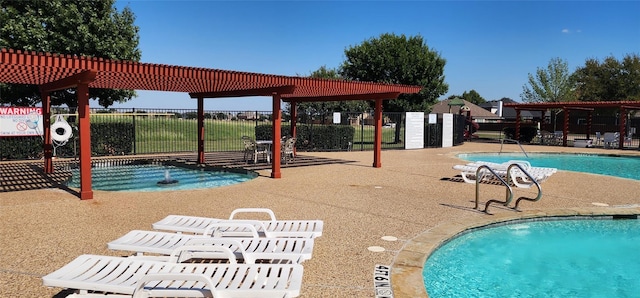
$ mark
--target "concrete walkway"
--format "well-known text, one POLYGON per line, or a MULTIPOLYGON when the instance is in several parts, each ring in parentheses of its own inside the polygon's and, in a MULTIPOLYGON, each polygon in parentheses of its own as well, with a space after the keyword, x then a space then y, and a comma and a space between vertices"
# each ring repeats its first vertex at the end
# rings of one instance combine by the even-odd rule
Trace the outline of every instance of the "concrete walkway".
MULTIPOLYGON (((225 217, 234 209, 244 207, 270 207, 280 219, 322 219, 325 224, 323 236, 317 239, 312 259, 304 263, 303 297, 375 297, 373 277, 376 263, 394 267, 412 266, 411 258, 420 259, 411 243, 424 242, 425 233, 452 225, 459 227, 509 217, 577 208, 599 212, 622 209, 640 215, 640 207, 627 207, 640 204, 640 181, 586 174, 560 171, 543 183, 544 197, 537 203, 522 202, 521 214, 505 208, 491 208, 495 215, 487 215, 473 209, 475 196, 475 185, 450 180, 458 174, 451 166, 465 162, 455 157, 456 152, 498 152, 500 144, 469 143, 451 148, 382 151, 382 168, 372 168, 373 152, 312 153, 314 156, 354 161, 346 163, 282 169, 282 179, 269 179, 269 170, 260 171, 261 176, 247 183, 215 189, 145 193, 111 192, 96 191, 93 200, 81 201, 71 193, 58 189, 43 189, 0 193, 0 297, 63 297, 62 289, 42 287, 41 277, 57 269, 81 254, 123 255, 106 249, 106 243, 134 229, 151 229, 152 223, 170 214, 225 217), (628 208, 612 208, 598 207, 592 203, 601 203, 628 208), (372 246, 384 247, 385 251, 376 253, 367 249, 372 246), (398 241, 384 241, 383 236, 396 236, 398 241)), ((583 148, 525 146, 528 152, 545 152, 558 151, 609 154, 631 154, 638 155, 638 151, 624 151, 583 148)), ((391 281, 397 286, 396 297, 411 297, 423 282, 414 276, 391 281)), ((503 198, 503 188, 487 185, 485 199, 503 198)), ((535 195, 532 190, 518 190, 516 195, 535 195)), ((504 146, 507 151, 520 151, 517 147, 504 146)))

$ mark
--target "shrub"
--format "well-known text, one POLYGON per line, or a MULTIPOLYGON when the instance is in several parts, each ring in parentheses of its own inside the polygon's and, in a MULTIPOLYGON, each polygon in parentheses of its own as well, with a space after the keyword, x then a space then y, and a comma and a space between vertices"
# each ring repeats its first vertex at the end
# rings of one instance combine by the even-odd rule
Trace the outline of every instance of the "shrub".
MULTIPOLYGON (((296 148, 301 151, 324 151, 347 150, 351 144, 355 134, 355 128, 351 126, 321 125, 300 125, 296 127, 296 148)), ((256 126, 255 130, 257 139, 272 139, 272 125, 265 124, 256 126)), ((284 124, 281 128, 281 136, 290 136, 290 126, 284 124)))
MULTIPOLYGON (((91 123, 91 150, 93 156, 99 156, 129 154, 133 152, 133 144, 135 137, 134 126, 130 123, 91 123)), ((0 159, 5 160, 13 160, 38 159, 43 157, 43 139, 39 136, 20 137, 0 138, 0 159)), ((76 155, 78 142, 78 131, 75 123, 70 123, 73 131, 73 135, 65 145, 55 148, 55 154, 59 157, 72 157, 76 155)))

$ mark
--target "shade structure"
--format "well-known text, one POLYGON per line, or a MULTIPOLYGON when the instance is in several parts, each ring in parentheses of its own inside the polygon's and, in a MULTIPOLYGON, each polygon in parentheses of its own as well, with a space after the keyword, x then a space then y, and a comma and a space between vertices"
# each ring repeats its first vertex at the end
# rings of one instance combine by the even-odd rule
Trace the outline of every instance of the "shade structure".
MULTIPOLYGON (((587 139, 590 138, 592 122, 592 111, 597 108, 604 109, 618 109, 619 125, 619 136, 626 136, 626 113, 630 110, 640 110, 640 101, 596 101, 590 102, 575 101, 571 102, 546 102, 524 103, 509 103, 504 105, 504 107, 513 107, 516 111, 516 119, 515 136, 518 140, 520 136, 520 112, 523 110, 544 111, 554 109, 562 109, 564 114, 563 127, 563 146, 567 147, 567 140, 569 125, 569 116, 570 110, 584 110, 588 111, 587 126, 587 139)), ((623 149, 623 142, 618 142, 618 148, 623 149)))
POLYGON ((45 53, 27 52, 2 48, 0 52, 0 83, 43 85, 76 76, 87 71, 96 72, 95 79, 88 83, 89 88, 127 89, 184 92, 190 93, 193 98, 201 96, 205 98, 249 96, 270 96, 274 93, 285 94, 284 98, 307 98, 346 96, 389 93, 416 93, 420 91, 420 86, 397 85, 367 82, 322 79, 243 72, 205 68, 110 60, 99 58, 45 53))
MULTIPOLYGON (((50 114, 50 92, 63 89, 75 88, 78 97, 81 189, 79 196, 83 199, 93 199, 93 192, 91 188, 91 159, 89 123, 89 88, 124 89, 185 92, 198 101, 198 161, 204 163, 204 114, 202 102, 204 98, 236 97, 247 96, 271 96, 273 103, 273 148, 280 148, 281 100, 290 101, 293 108, 296 102, 307 101, 342 100, 375 100, 376 128, 374 150, 374 167, 380 167, 382 100, 396 99, 402 93, 418 93, 422 86, 397 85, 380 83, 322 79, 243 72, 215 69, 113 60, 85 56, 32 52, 1 48, 0 53, 0 83, 38 85, 42 94, 44 125, 45 172, 53 172, 49 122, 50 114)), ((280 150, 273 150, 272 178, 280 178, 280 150)))

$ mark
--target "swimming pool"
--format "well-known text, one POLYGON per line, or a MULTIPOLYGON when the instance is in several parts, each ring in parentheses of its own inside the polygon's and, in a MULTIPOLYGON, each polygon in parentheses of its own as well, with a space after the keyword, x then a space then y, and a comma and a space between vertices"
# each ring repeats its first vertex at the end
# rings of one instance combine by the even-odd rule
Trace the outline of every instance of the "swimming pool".
POLYGON ((516 159, 529 161, 532 166, 543 167, 551 167, 563 170, 597 174, 613 176, 637 180, 640 180, 640 157, 590 154, 552 153, 529 153, 527 158, 521 153, 467 153, 458 155, 459 158, 469 161, 481 161, 496 162, 500 163, 516 159))
MULTIPOLYGON (((207 171, 199 169, 189 169, 172 165, 156 164, 150 163, 148 164, 130 164, 114 166, 102 166, 92 168, 92 188, 97 190, 118 191, 140 191, 144 192, 155 191, 178 190, 210 188, 231 185, 248 181, 256 177, 257 175, 219 171, 207 171), (166 184, 158 183, 166 180, 177 180, 177 183, 166 184)), ((71 169, 72 177, 67 185, 71 187, 80 188, 80 177, 78 169, 71 169)))
POLYGON ((524 221, 481 228, 452 239, 431 254, 424 266, 423 277, 429 297, 599 297, 636 297, 640 290, 640 220, 635 219, 625 220, 574 219, 564 220, 524 221))

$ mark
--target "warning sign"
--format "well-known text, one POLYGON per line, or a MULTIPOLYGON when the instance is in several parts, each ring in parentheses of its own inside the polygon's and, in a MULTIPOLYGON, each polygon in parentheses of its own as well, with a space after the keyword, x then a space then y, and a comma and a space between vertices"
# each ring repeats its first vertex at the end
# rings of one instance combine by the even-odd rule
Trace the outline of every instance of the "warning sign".
POLYGON ((43 125, 42 108, 34 107, 0 107, 0 137, 25 136, 38 136, 43 134, 43 125))

